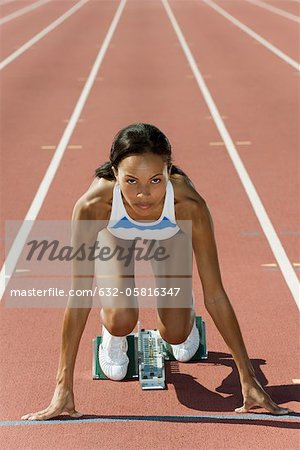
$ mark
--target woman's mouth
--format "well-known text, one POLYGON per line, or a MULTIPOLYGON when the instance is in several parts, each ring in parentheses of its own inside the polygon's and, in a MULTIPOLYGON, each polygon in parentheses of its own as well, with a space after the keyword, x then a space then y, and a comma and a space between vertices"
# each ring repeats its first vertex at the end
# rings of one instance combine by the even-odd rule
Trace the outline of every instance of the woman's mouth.
POLYGON ((151 208, 152 205, 150 204, 144 203, 143 203, 136 204, 137 207, 144 210, 151 208))

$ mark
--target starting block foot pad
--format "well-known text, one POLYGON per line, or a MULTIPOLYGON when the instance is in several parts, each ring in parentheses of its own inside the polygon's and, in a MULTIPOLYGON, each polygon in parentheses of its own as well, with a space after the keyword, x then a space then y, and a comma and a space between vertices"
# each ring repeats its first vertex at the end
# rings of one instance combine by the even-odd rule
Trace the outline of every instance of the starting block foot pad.
MULTIPOLYGON (((200 342, 199 347, 197 351, 193 357, 189 362, 198 361, 203 359, 207 359, 208 357, 206 346, 206 335, 205 322, 203 321, 201 316, 197 316, 196 319, 196 325, 198 329, 200 337, 200 342)), ((176 360, 173 354, 171 347, 171 345, 165 342, 164 343, 165 359, 170 361, 174 361, 176 360)))
MULTIPOLYGON (((127 354, 129 358, 129 363, 127 373, 125 379, 131 379, 138 378, 138 367, 136 357, 137 352, 135 334, 131 334, 127 336, 128 348, 127 354)), ((108 379, 104 374, 100 366, 98 353, 99 351, 99 347, 101 343, 101 336, 97 336, 97 337, 93 339, 93 350, 92 371, 92 375, 93 379, 108 379)))
MULTIPOLYGON (((127 373, 125 379, 139 379, 141 384, 142 389, 164 389, 165 385, 164 379, 165 375, 164 370, 164 361, 175 361, 170 344, 167 343, 159 337, 159 333, 155 330, 142 330, 135 334, 133 333, 127 336, 128 348, 127 354, 129 358, 129 363, 127 373), (149 357, 155 359, 155 364, 149 364, 149 357)), ((200 339, 200 344, 195 356, 189 361, 199 361, 208 357, 206 346, 206 334, 205 323, 200 316, 196 316, 196 324, 199 331, 200 339)), ((102 380, 107 378, 102 371, 99 362, 98 352, 101 341, 101 336, 98 336, 93 339, 92 374, 93 379, 102 380)))

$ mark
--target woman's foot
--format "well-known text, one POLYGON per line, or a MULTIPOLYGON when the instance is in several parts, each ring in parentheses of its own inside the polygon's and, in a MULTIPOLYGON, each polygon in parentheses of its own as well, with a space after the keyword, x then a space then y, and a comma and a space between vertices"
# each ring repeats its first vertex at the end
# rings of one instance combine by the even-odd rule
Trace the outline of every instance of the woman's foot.
POLYGON ((186 340, 182 343, 181 344, 173 345, 171 343, 171 349, 172 347, 173 354, 176 360, 182 362, 186 362, 190 360, 195 354, 197 351, 199 347, 200 341, 199 331, 196 325, 196 321, 194 321, 193 327, 190 334, 186 340))
POLYGON ((128 369, 129 359, 127 355, 128 345, 127 341, 126 336, 122 337, 114 336, 109 333, 107 329, 103 326, 102 336, 102 340, 99 349, 99 360, 100 366, 105 376, 114 381, 119 381, 125 378, 128 369))

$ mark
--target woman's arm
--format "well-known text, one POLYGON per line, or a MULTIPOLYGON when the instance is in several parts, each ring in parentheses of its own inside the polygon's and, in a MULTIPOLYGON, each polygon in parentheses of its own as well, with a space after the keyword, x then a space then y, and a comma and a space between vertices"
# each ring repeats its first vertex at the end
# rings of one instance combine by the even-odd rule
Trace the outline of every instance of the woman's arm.
POLYGON ((254 370, 248 355, 237 319, 232 306, 223 286, 221 277, 213 228, 212 218, 205 202, 200 201, 194 203, 192 207, 192 236, 193 248, 199 274, 203 289, 205 306, 228 347, 232 355, 237 366, 243 391, 244 403, 241 408, 236 409, 237 412, 246 412, 255 406, 260 406, 265 408, 273 414, 287 414, 290 410, 286 408, 282 408, 276 405, 262 387, 256 378, 254 370))
MULTIPOLYGON (((92 295, 69 297, 68 304, 64 314, 60 355, 54 394, 49 406, 45 409, 34 413, 27 414, 21 418, 24 420, 46 420, 65 412, 69 413, 73 417, 81 417, 80 413, 76 411, 75 406, 73 390, 73 379, 75 363, 79 345, 93 301, 92 295)), ((75 250, 83 244, 86 249, 96 241, 100 223, 91 219, 89 209, 86 205, 79 201, 75 206, 72 219, 72 245, 75 250)), ((72 284, 71 289, 78 290, 92 290, 94 271, 94 262, 85 257, 84 261, 72 260, 72 284)))

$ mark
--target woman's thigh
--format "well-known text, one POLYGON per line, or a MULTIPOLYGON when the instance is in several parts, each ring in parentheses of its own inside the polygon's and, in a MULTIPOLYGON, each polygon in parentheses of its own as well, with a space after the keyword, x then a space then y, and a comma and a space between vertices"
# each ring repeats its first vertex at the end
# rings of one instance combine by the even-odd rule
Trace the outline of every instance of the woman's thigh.
POLYGON ((135 286, 134 277, 134 249, 135 241, 120 239, 114 236, 105 228, 98 234, 98 247, 102 253, 102 257, 95 260, 95 275, 99 293, 101 306, 104 308, 137 308, 137 303, 136 299, 132 294, 135 286))
POLYGON ((152 258, 151 263, 156 285, 158 289, 157 305, 157 309, 166 308, 190 308, 193 306, 192 293, 192 252, 191 239, 184 233, 180 232, 168 239, 156 241, 156 248, 160 248, 160 254, 165 254, 165 259, 152 258))

